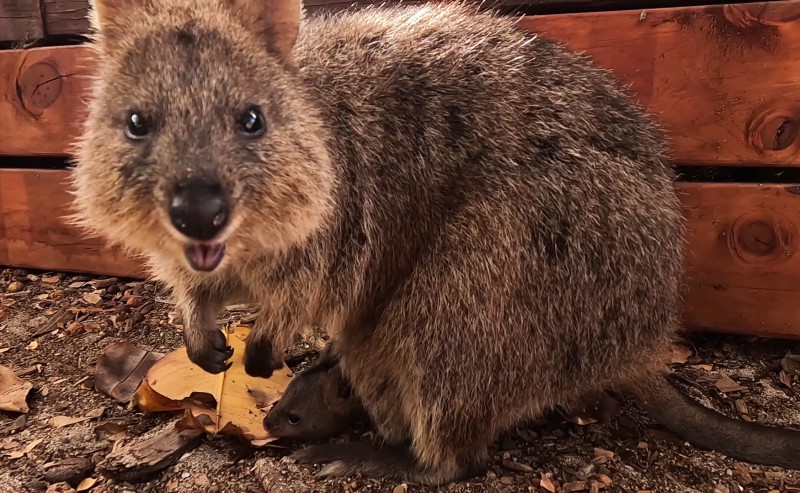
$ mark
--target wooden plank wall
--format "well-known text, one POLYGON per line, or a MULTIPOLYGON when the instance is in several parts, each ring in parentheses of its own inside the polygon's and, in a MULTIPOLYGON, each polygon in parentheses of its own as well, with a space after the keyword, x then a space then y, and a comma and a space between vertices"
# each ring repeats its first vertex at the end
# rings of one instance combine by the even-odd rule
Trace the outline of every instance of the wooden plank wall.
MULTIPOLYGON (((800 167, 800 0, 763 3, 567 14, 523 17, 522 26, 590 55, 599 65, 607 67, 628 84, 640 102, 664 122, 670 134, 676 164, 687 167, 733 165, 767 168, 777 166, 800 167)), ((694 183, 677 183, 688 222, 685 322, 688 327, 774 336, 800 337, 800 308, 792 301, 800 295, 800 260, 795 258, 800 236, 800 184, 694 183)), ((92 57, 83 45, 0 51, 0 166, 19 155, 67 156, 85 110, 83 98, 92 69, 92 57)), ((51 212, 69 207, 63 170, 0 169, 0 243, 0 264, 132 276, 143 276, 139 263, 103 246, 97 239, 84 238, 51 212)))

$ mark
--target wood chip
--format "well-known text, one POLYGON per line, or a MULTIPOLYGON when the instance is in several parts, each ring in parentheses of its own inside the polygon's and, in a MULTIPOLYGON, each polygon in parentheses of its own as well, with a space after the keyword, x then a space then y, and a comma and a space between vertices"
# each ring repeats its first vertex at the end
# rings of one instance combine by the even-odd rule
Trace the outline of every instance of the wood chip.
POLYGON ((603 483, 605 487, 611 486, 613 482, 612 478, 604 474, 599 474, 598 476, 598 480, 603 483))
POLYGON ((710 364, 699 364, 695 365, 692 365, 691 364, 692 368, 703 370, 707 372, 709 372, 713 370, 713 366, 710 364))
POLYGON ((98 294, 93 292, 88 292, 90 293, 85 293, 83 296, 83 300, 89 304, 93 306, 95 306, 99 305, 102 301, 102 297, 98 294))
POLYGON ((739 482, 746 486, 752 483, 753 479, 749 471, 749 467, 742 463, 736 463, 733 470, 734 476, 739 482))
POLYGON ((535 472, 533 468, 525 464, 510 460, 506 459, 502 461, 502 466, 507 469, 513 471, 526 474, 526 473, 530 473, 535 472))
POLYGON ((609 459, 614 457, 614 452, 610 451, 600 448, 595 447, 594 450, 595 457, 603 457, 609 459))
POLYGON ((65 482, 74 487, 78 486, 80 482, 89 476, 93 469, 93 465, 88 458, 78 457, 74 457, 61 460, 47 468, 43 477, 49 483, 56 483, 65 482))
POLYGON ((541 473, 540 482, 540 486, 546 490, 552 493, 556 493, 556 486, 552 480, 545 473, 541 473))
POLYGON ((734 402, 737 411, 741 414, 749 414, 747 406, 743 399, 736 399, 734 402))
POLYGON ((113 451, 97 464, 97 469, 106 476, 121 481, 136 482, 168 467, 175 463, 183 454, 199 445, 205 437, 205 431, 194 429, 187 429, 179 430, 173 425, 145 440, 129 444, 113 451))
POLYGON ((54 275, 52 276, 46 276, 41 279, 43 283, 52 284, 56 284, 61 280, 61 276, 59 275, 54 275))

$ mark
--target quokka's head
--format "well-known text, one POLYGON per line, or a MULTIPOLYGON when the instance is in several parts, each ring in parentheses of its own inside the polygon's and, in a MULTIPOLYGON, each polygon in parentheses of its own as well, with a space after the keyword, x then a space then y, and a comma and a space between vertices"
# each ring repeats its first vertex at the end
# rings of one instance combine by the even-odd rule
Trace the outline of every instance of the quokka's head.
POLYGON ((326 147, 325 129, 304 94, 291 56, 302 14, 301 0, 95 0, 92 5, 97 65, 84 132, 76 145, 73 179, 76 223, 126 248, 199 274, 221 272, 230 262, 253 251, 278 253, 305 239, 321 226, 329 209, 334 177, 326 147))

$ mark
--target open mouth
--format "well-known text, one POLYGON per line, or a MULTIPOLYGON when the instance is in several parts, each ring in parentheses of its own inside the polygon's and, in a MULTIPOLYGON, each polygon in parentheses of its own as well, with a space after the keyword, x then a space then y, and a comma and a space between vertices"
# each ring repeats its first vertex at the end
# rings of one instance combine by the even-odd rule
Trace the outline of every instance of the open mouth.
POLYGON ((225 245, 220 243, 216 244, 202 243, 204 244, 191 244, 184 247, 185 254, 188 261, 192 268, 197 271, 210 272, 217 268, 223 259, 225 251, 225 245))

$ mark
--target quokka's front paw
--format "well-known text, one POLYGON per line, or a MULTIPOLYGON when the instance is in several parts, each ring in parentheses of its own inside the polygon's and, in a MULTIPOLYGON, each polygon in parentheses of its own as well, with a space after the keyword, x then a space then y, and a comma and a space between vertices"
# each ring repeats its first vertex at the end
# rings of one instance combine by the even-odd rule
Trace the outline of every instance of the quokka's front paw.
POLYGON ((205 371, 212 374, 218 374, 224 372, 231 366, 232 362, 226 362, 233 354, 233 349, 227 345, 225 336, 221 331, 217 330, 216 331, 205 333, 203 338, 194 343, 191 340, 187 346, 187 354, 190 361, 200 367, 205 371))
POLYGON ((274 371, 283 367, 283 361, 275 358, 272 343, 268 338, 262 338, 254 337, 247 341, 244 358, 245 371, 249 376, 268 378, 272 375, 274 371))

